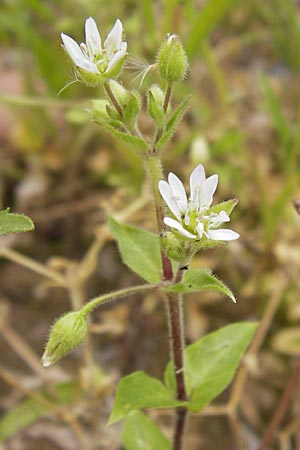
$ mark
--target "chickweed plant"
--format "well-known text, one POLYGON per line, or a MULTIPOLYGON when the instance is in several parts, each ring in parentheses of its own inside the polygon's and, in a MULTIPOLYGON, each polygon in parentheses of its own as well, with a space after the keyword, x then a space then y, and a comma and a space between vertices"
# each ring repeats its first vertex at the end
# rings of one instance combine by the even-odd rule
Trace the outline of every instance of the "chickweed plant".
MULTIPOLYGON (((185 51, 179 37, 169 33, 160 45, 155 62, 142 68, 141 78, 150 77, 154 69, 159 73, 160 83, 152 85, 147 91, 128 89, 119 80, 128 53, 127 44, 123 39, 123 26, 118 18, 103 44, 96 23, 91 17, 85 23, 86 42, 79 45, 69 36, 62 34, 63 47, 74 68, 75 80, 91 87, 101 89, 102 97, 91 102, 90 113, 93 120, 122 142, 138 153, 152 187, 156 227, 156 233, 121 223, 110 216, 109 223, 111 233, 118 245, 123 262, 144 280, 144 284, 101 295, 86 303, 81 309, 68 312, 54 323, 42 359, 43 366, 47 367, 57 362, 81 343, 87 335, 89 326, 88 315, 101 304, 136 293, 152 291, 164 299, 166 307, 166 319, 169 329, 170 361, 166 366, 163 382, 140 371, 126 376, 119 382, 109 424, 125 419, 121 440, 126 449, 183 450, 188 414, 198 413, 229 385, 244 353, 256 329, 256 323, 235 323, 219 329, 185 348, 183 311, 185 295, 210 289, 228 296, 233 302, 237 301, 229 288, 208 269, 189 267, 195 254, 239 238, 239 233, 222 226, 230 221, 230 215, 237 203, 237 199, 232 199, 213 205, 213 198, 218 182, 218 174, 207 176, 203 164, 198 164, 190 174, 188 196, 182 182, 174 173, 170 173, 165 181, 162 154, 177 128, 188 106, 190 98, 185 98, 175 107, 172 102, 172 96, 178 83, 184 82, 188 69, 188 63, 185 51), (167 439, 157 425, 141 411, 149 408, 174 410, 174 429, 172 443, 167 439), (148 116, 153 122, 153 133, 150 137, 142 132, 141 113, 145 103, 148 116)), ((172 146, 168 145, 167 151, 172 151, 172 146)))

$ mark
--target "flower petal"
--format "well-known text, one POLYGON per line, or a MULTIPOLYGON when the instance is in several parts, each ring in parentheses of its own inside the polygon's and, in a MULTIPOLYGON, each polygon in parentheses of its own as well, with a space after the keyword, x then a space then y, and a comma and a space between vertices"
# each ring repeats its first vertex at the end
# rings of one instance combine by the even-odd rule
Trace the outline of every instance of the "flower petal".
POLYGON ((206 179, 203 183, 200 194, 200 207, 203 208, 209 208, 213 200, 213 196, 216 190, 218 182, 218 175, 215 174, 206 179))
POLYGON ((208 230, 206 233, 208 238, 213 240, 222 241, 229 241, 237 239, 241 236, 240 235, 232 230, 228 229, 220 229, 216 230, 208 230))
POLYGON ((122 42, 121 46, 121 50, 117 51, 111 58, 109 61, 108 66, 106 71, 109 72, 114 69, 114 67, 118 65, 119 61, 123 59, 126 56, 127 44, 126 42, 122 42))
POLYGON ((183 184, 179 178, 174 174, 173 173, 169 173, 168 178, 169 184, 173 192, 174 197, 178 205, 181 212, 185 212, 187 209, 187 198, 185 190, 183 184))
POLYGON ((163 222, 168 226, 175 229, 181 233, 184 237, 195 239, 197 236, 191 233, 185 229, 184 228, 179 222, 173 219, 168 217, 164 217, 163 222))
POLYGON ((167 205, 170 210, 179 221, 181 218, 180 210, 177 203, 174 198, 172 189, 171 188, 167 182, 163 180, 160 180, 158 186, 160 193, 167 205))
POLYGON ((202 185, 205 180, 205 172, 204 168, 202 164, 199 164, 192 172, 190 176, 190 200, 193 202, 197 202, 198 194, 199 190, 200 190, 202 185))
POLYGON ((61 33, 61 37, 63 42, 64 47, 67 52, 75 65, 83 69, 93 73, 99 73, 96 65, 90 61, 87 57, 83 52, 80 47, 76 42, 76 41, 67 35, 63 33, 61 33))
POLYGON ((122 22, 118 19, 117 19, 114 26, 108 35, 104 43, 104 46, 107 52, 108 57, 110 58, 113 54, 114 53, 120 49, 121 45, 123 29, 122 22))
POLYGON ((92 17, 90 17, 86 20, 85 24, 86 46, 87 44, 88 53, 91 60, 93 61, 94 56, 98 56, 102 54, 101 42, 101 38, 95 21, 92 17))
POLYGON ((67 35, 61 32, 61 36, 63 43, 65 49, 75 64, 77 64, 79 60, 86 59, 86 57, 80 47, 74 39, 67 35))
POLYGON ((202 238, 204 231, 204 224, 201 222, 200 221, 196 227, 196 230, 200 238, 202 238))
POLYGON ((216 214, 213 213, 209 216, 208 217, 210 225, 216 228, 222 225, 223 223, 228 222, 230 221, 230 217, 228 215, 225 211, 221 211, 220 213, 216 214))

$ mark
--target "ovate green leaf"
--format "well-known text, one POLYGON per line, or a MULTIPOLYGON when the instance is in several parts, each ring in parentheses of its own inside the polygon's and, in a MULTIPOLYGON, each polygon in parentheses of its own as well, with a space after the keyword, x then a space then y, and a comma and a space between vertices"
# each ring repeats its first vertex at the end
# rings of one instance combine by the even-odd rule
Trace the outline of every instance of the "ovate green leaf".
MULTIPOLYGON (((245 322, 232 324, 211 333, 186 348, 185 353, 185 379, 189 398, 188 409, 193 412, 199 412, 206 406, 230 384, 240 361, 256 330, 258 324, 245 322)), ((173 367, 169 362, 165 372, 165 384, 175 393, 175 383, 173 367)))
POLYGON ((110 217, 109 222, 110 228, 112 235, 118 243, 119 249, 124 263, 135 272, 147 281, 151 283, 158 283, 161 279, 161 261, 158 236, 155 234, 139 228, 122 224, 118 222, 114 219, 110 217))
POLYGON ((150 376, 141 371, 125 376, 119 383, 117 390, 114 406, 108 423, 111 424, 121 420, 134 410, 145 408, 172 408, 184 404, 184 402, 179 402, 172 393, 165 387, 161 381, 150 376))
POLYGON ((123 427, 122 436, 122 442, 126 450, 171 450, 171 443, 164 435, 152 420, 144 414, 139 411, 132 411, 126 419, 123 427))
POLYGON ((210 290, 214 290, 219 292, 229 297, 233 301, 235 302, 235 298, 233 294, 229 288, 225 286, 223 282, 210 273, 211 271, 204 269, 188 269, 184 274, 183 278, 181 282, 173 285, 164 289, 165 292, 184 293, 191 293, 201 291, 210 290))
POLYGON ((31 219, 24 215, 14 213, 10 213, 9 208, 3 211, 0 211, 0 235, 4 235, 10 233, 16 233, 30 231, 34 229, 34 225, 31 219))

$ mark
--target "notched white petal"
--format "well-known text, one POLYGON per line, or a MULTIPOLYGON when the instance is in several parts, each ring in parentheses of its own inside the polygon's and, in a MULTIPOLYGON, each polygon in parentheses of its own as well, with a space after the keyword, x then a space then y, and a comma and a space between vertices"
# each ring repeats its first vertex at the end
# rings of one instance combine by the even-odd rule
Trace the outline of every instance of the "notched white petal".
POLYGON ((109 33, 104 43, 104 47, 106 48, 108 56, 112 56, 112 54, 120 49, 121 45, 122 38, 123 28, 121 21, 117 19, 114 26, 110 32, 109 33))
POLYGON ((158 185, 160 193, 167 205, 170 210, 179 221, 181 217, 180 209, 175 199, 174 198, 173 192, 170 186, 166 181, 162 180, 160 180, 158 185))
POLYGON ((213 196, 216 190, 218 182, 218 175, 215 174, 206 179, 203 184, 202 187, 200 195, 200 199, 201 207, 208 207, 212 204, 213 196))
POLYGON ((102 54, 101 44, 101 40, 100 36, 95 20, 91 17, 90 17, 86 20, 85 25, 86 45, 87 45, 89 57, 92 59, 96 54, 97 56, 102 54))
POLYGON ((107 71, 108 72, 109 72, 114 69, 115 65, 116 67, 120 61, 126 56, 126 52, 127 44, 125 43, 126 44, 125 49, 126 50, 122 49, 114 54, 110 59, 108 64, 107 71))
POLYGON ((199 164, 192 172, 190 178, 190 200, 192 201, 196 201, 197 195, 197 187, 201 187, 205 179, 205 172, 204 168, 202 164, 199 164))
POLYGON ((77 64, 79 60, 84 60, 87 58, 86 57, 80 47, 74 39, 67 35, 61 32, 61 36, 63 43, 65 49, 75 64, 77 64))
POLYGON ((184 236, 188 238, 195 239, 197 236, 191 233, 185 229, 184 228, 179 222, 171 218, 167 217, 166 216, 163 220, 166 225, 177 230, 178 231, 184 236))
POLYGON ((185 212, 187 209, 187 198, 185 190, 183 184, 179 178, 174 174, 173 173, 169 173, 168 180, 174 196, 181 212, 185 212))
POLYGON ((238 239, 240 236, 240 235, 232 230, 228 229, 220 229, 216 230, 208 230, 207 233, 207 237, 210 239, 220 241, 229 241, 238 239))
POLYGON ((204 224, 200 222, 199 222, 197 226, 196 225, 196 230, 200 238, 202 238, 202 237, 204 233, 204 224))

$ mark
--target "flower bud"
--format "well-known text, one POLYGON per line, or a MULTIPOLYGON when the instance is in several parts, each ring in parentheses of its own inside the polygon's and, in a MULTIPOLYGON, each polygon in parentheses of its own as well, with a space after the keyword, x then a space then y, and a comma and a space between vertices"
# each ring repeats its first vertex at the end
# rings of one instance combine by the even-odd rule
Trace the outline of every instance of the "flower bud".
POLYGON ((133 90, 131 92, 130 90, 128 97, 127 102, 124 106, 123 110, 124 116, 124 121, 126 125, 127 125, 129 129, 133 128, 138 114, 140 112, 141 106, 141 99, 140 95, 137 91, 133 90))
POLYGON ((108 100, 102 99, 94 99, 96 100, 92 100, 92 106, 90 110, 91 115, 92 119, 98 122, 105 122, 108 118, 107 107, 109 104, 108 100))
POLYGON ((162 45, 158 53, 157 57, 157 61, 160 74, 162 78, 171 83, 176 81, 180 81, 184 79, 188 66, 187 55, 186 57, 185 51, 177 35, 173 34, 171 35, 167 35, 167 39, 165 41, 162 45))
MULTIPOLYGON (((148 94, 148 98, 147 102, 148 112, 149 116, 154 120, 158 128, 163 128, 165 121, 165 117, 166 115, 163 107, 164 103, 165 95, 161 88, 155 84, 150 87, 148 94)), ((170 102, 167 109, 167 114, 171 108, 170 102)))
POLYGON ((45 351, 42 357, 42 366, 47 367, 55 363, 74 349, 81 344, 88 332, 88 325, 86 317, 81 311, 74 311, 66 314, 57 320, 54 325, 53 325, 45 351))
POLYGON ((163 107, 164 102, 164 98, 165 96, 163 91, 157 84, 153 84, 150 88, 149 90, 149 94, 151 93, 152 96, 155 103, 160 106, 163 107))

